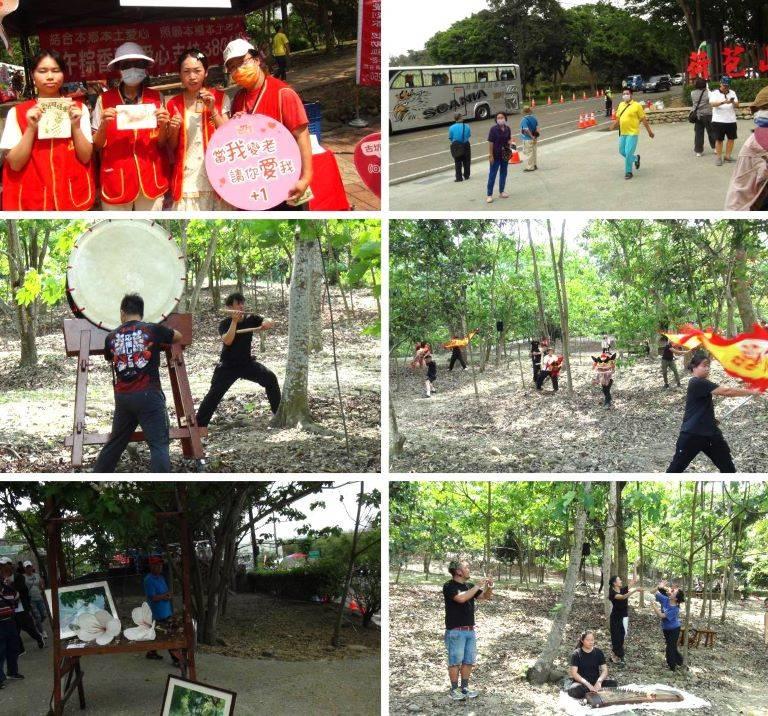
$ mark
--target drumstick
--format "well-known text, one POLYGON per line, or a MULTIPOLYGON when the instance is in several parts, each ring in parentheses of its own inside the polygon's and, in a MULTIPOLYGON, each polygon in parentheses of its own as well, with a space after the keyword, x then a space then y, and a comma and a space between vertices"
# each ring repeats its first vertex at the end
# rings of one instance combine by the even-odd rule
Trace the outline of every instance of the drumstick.
POLYGON ((250 333, 260 331, 262 330, 262 326, 258 326, 260 327, 242 329, 236 330, 236 334, 250 333))
POLYGON ((229 314, 245 314, 246 312, 247 311, 236 309, 220 309, 220 313, 229 314))

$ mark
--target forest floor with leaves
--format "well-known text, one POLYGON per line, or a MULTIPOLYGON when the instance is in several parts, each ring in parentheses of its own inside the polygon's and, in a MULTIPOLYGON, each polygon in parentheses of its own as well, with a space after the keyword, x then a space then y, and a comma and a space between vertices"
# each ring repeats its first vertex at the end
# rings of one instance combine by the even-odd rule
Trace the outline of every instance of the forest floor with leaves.
MULTIPOLYGON (((209 425, 209 436, 205 438, 206 472, 375 472, 380 470, 380 338, 364 335, 363 330, 377 321, 375 299, 367 292, 355 292, 355 318, 344 318, 338 291, 332 291, 339 374, 350 444, 350 457, 346 452, 335 377, 329 311, 324 301, 323 352, 310 356, 309 377, 309 401, 311 414, 328 434, 296 429, 270 428, 271 414, 263 387, 240 379, 227 393, 209 425)), ((0 472, 71 472, 70 451, 64 445, 64 438, 72 429, 77 359, 65 356, 60 321, 71 316, 63 307, 49 318, 37 341, 39 364, 35 369, 19 367, 20 343, 9 322, 0 322, 0 472)), ((194 319, 194 342, 184 353, 196 408, 208 390, 221 347, 217 326, 223 316, 214 310, 209 293, 204 293, 194 319)), ((262 285, 257 313, 271 317, 277 325, 267 333, 263 353, 257 335, 253 342, 253 356, 276 374, 282 389, 288 342, 288 309, 273 289, 267 299, 262 285)), ((114 405, 109 366, 101 356, 93 356, 89 373, 87 424, 88 431, 109 432, 114 405)), ((117 469, 122 472, 140 472, 149 470, 149 453, 145 443, 133 443, 126 451, 117 469)), ((183 459, 179 441, 171 441, 172 471, 187 472, 194 470, 193 463, 183 459)), ((168 403, 171 425, 177 424, 164 357, 161 357, 160 375, 168 403)), ((90 470, 98 453, 98 447, 85 447, 84 470, 90 470)), ((222 297, 231 288, 222 286, 222 297)))
POLYGON ((374 624, 364 629, 358 613, 346 610, 342 621, 341 646, 337 648, 330 645, 339 605, 328 603, 323 604, 273 598, 262 594, 238 593, 230 597, 226 612, 219 625, 219 643, 215 645, 200 645, 200 650, 206 653, 217 653, 228 656, 262 659, 266 658, 284 661, 325 661, 378 655, 380 650, 381 629, 374 624))
MULTIPOLYGON (((424 370, 412 371, 399 360, 399 384, 390 369, 390 396, 396 412, 399 432, 407 439, 402 454, 391 459, 393 472, 513 472, 532 473, 607 472, 664 472, 672 459, 683 415, 689 373, 683 369, 681 359, 675 360, 683 387, 676 387, 670 372, 670 389, 664 389, 659 358, 642 357, 617 370, 612 389, 613 405, 605 409, 600 386, 593 386, 590 354, 586 353, 572 355, 573 396, 568 396, 566 375, 561 373, 557 394, 548 379, 540 393, 534 387, 530 362, 523 352, 522 373, 516 355, 496 369, 491 360, 485 372, 474 371, 480 398, 476 400, 470 366, 464 371, 458 363, 450 373, 443 352, 438 359, 437 391, 430 399, 424 398, 424 370)), ((734 412, 720 425, 739 472, 765 472, 768 468, 768 444, 755 438, 768 428, 768 406, 759 397, 734 412)), ((741 382, 726 375, 715 361, 709 379, 724 385, 741 387, 741 382)), ((713 472, 714 465, 702 453, 690 464, 689 472, 713 472)), ((740 403, 744 398, 714 398, 717 417, 740 403)))
MULTIPOLYGON (((444 608, 441 585, 448 579, 434 575, 427 580, 413 572, 403 572, 399 585, 390 580, 389 596, 390 612, 390 684, 390 714, 432 714, 450 712, 456 714, 498 716, 544 716, 558 713, 559 684, 551 683, 536 687, 525 680, 525 671, 534 663, 546 641, 562 586, 554 583, 519 590, 516 580, 496 582, 493 599, 479 603, 476 609, 478 664, 471 681, 481 695, 474 701, 450 702, 444 642, 444 608)), ((659 623, 650 606, 640 607, 637 594, 630 599, 629 634, 626 643, 626 667, 608 671, 621 684, 664 684, 682 689, 708 701, 711 707, 678 713, 682 714, 764 716, 768 713, 768 648, 763 643, 761 601, 752 598, 747 605, 729 604, 725 624, 719 624, 719 604, 714 604, 713 627, 717 633, 715 648, 691 648, 689 655, 689 672, 669 672, 664 659, 664 642, 659 623)), ((595 629, 597 646, 608 655, 611 643, 600 597, 576 596, 554 670, 564 678, 581 629, 595 629)), ((693 598, 691 605, 694 626, 702 624, 698 617, 701 601, 693 598)), ((660 714, 655 710, 630 711, 626 714, 660 714)))

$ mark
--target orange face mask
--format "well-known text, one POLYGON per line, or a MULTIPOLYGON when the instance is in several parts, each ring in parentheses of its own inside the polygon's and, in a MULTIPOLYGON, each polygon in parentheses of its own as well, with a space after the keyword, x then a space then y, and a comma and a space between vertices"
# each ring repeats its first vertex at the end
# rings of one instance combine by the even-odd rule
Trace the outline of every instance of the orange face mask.
POLYGON ((232 74, 232 78, 236 84, 248 90, 251 90, 260 85, 263 79, 263 74, 259 66, 254 63, 245 63, 235 70, 232 74))

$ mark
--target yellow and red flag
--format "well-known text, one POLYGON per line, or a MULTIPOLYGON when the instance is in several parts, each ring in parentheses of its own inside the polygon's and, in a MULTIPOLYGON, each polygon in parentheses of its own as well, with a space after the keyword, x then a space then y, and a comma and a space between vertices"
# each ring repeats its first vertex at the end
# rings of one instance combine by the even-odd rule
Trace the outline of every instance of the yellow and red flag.
POLYGON ((455 338, 443 344, 443 348, 447 349, 451 349, 455 347, 463 348, 468 345, 469 341, 480 331, 477 329, 470 332, 465 338, 455 338))
POLYGON ((768 330, 756 323, 750 333, 743 333, 729 339, 716 333, 703 331, 686 325, 679 334, 663 333, 671 341, 688 349, 692 349, 700 346, 707 350, 722 366, 727 373, 746 382, 749 386, 762 391, 768 390, 768 330))

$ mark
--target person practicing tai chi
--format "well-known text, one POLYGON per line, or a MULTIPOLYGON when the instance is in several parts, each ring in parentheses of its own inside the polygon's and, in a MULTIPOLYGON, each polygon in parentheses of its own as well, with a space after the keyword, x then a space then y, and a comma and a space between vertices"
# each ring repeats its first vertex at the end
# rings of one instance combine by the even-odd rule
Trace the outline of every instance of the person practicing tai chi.
POLYGON ((169 423, 165 397, 160 383, 159 368, 160 352, 173 343, 178 343, 183 339, 180 332, 162 325, 143 322, 144 300, 137 294, 127 294, 122 300, 120 306, 120 326, 108 334, 105 340, 105 359, 112 364, 115 408, 110 436, 99 455, 94 468, 96 473, 109 473, 114 471, 137 426, 141 426, 145 441, 150 448, 151 472, 170 472, 169 439, 169 423))
POLYGON ((451 685, 450 698, 455 701, 476 698, 479 692, 469 689, 469 679, 476 663, 475 602, 491 599, 493 583, 491 579, 483 579, 476 585, 468 581, 470 576, 470 564, 465 561, 451 561, 447 567, 452 578, 443 585, 443 594, 445 606, 445 642, 448 659, 448 672, 451 685))
POLYGON ((720 472, 729 473, 736 472, 729 447, 718 425, 714 412, 713 395, 725 397, 745 397, 761 394, 758 390, 719 386, 708 379, 710 371, 710 361, 706 354, 698 352, 692 358, 688 367, 693 376, 688 383, 684 416, 673 459, 667 469, 666 473, 682 473, 701 451, 708 456, 720 472))
POLYGON ((623 665, 625 656, 624 643, 627 636, 629 619, 628 614, 629 598, 633 593, 645 591, 642 587, 635 587, 636 581, 630 582, 629 586, 624 586, 620 576, 610 576, 608 596, 612 606, 610 618, 610 629, 612 648, 611 662, 623 665))
POLYGON ((655 593, 655 601, 651 605, 657 617, 661 619, 661 625, 666 645, 665 652, 666 661, 669 668, 673 672, 678 668, 688 669, 684 664, 684 660, 677 647, 680 635, 681 625, 679 616, 680 606, 685 600, 683 591, 676 587, 668 588, 666 581, 661 581, 658 586, 655 593))
POLYGON ((431 397, 432 392, 436 392, 434 386, 437 376, 437 365, 432 356, 431 353, 427 353, 424 357, 424 361, 426 368, 425 391, 424 397, 429 398, 431 397))
POLYGON ((608 668, 604 654, 600 649, 595 646, 595 636, 593 631, 588 630, 581 633, 576 650, 572 653, 568 675, 573 681, 567 689, 568 695, 579 700, 584 699, 589 692, 597 693, 604 688, 618 687, 617 681, 608 679, 608 668))
POLYGON ((548 377, 550 378, 552 383, 554 392, 558 392, 558 380, 560 371, 562 367, 562 358, 555 356, 553 348, 548 348, 546 354, 543 358, 541 364, 541 369, 536 380, 536 390, 542 391, 543 384, 548 377))
POLYGON ((270 407, 273 414, 277 412, 281 398, 280 387, 275 374, 251 356, 251 346, 254 333, 272 328, 274 324, 270 319, 246 312, 243 293, 234 292, 227 297, 225 303, 229 316, 221 321, 218 329, 223 345, 218 363, 213 374, 210 388, 200 405, 197 414, 197 424, 203 428, 208 425, 213 414, 229 389, 238 379, 250 380, 265 388, 270 407))
POLYGON ((532 338, 531 343, 530 355, 532 364, 534 383, 537 380, 541 369, 542 354, 539 341, 532 338))
POLYGON ((668 371, 671 370, 676 381, 677 387, 681 387, 681 383, 677 368, 674 361, 676 355, 685 355, 686 351, 676 349, 673 343, 667 338, 661 347, 662 352, 661 357, 661 361, 662 375, 665 389, 669 389, 668 371))
POLYGON ((595 371, 595 383, 600 385, 604 396, 603 407, 610 407, 612 401, 611 390, 613 383, 613 377, 615 373, 615 369, 616 353, 612 354, 604 350, 600 356, 592 356, 593 364, 593 368, 595 371))

